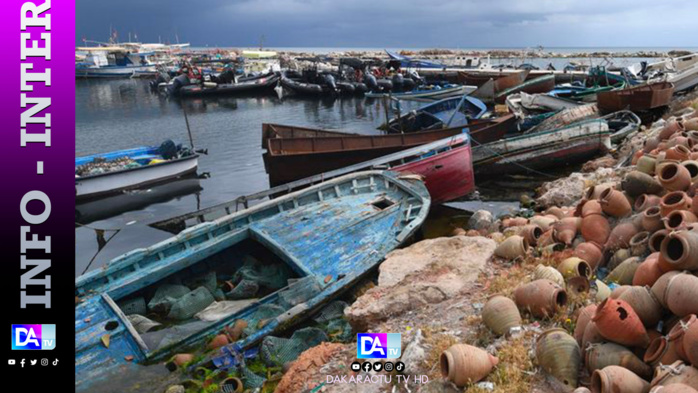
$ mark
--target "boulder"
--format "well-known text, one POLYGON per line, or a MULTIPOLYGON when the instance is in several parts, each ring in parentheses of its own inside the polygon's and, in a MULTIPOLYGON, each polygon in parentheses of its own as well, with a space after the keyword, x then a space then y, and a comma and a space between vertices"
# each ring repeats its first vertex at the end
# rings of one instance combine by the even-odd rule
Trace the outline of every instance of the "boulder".
POLYGON ((378 286, 372 288, 367 291, 345 310, 345 315, 356 331, 363 331, 367 328, 394 315, 398 315, 431 304, 435 304, 456 296, 472 282, 476 280, 481 269, 492 256, 497 245, 493 240, 483 237, 459 237, 453 237, 424 240, 404 249, 394 251, 389 254, 379 268, 378 286))

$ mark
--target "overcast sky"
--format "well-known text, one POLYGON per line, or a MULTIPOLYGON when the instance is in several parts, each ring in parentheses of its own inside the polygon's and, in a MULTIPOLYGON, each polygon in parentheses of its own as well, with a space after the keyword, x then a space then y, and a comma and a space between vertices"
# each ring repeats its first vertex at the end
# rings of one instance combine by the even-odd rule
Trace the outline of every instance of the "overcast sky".
POLYGON ((257 46, 264 35, 265 47, 325 47, 422 48, 429 47, 468 48, 527 47, 540 45, 547 47, 698 47, 698 1, 684 0, 423 0, 101 0, 76 0, 76 44, 82 44, 82 38, 100 41, 108 40, 110 26, 117 30, 120 41, 127 41, 129 32, 143 42, 174 42, 177 34, 181 42, 189 42, 194 46, 257 46))

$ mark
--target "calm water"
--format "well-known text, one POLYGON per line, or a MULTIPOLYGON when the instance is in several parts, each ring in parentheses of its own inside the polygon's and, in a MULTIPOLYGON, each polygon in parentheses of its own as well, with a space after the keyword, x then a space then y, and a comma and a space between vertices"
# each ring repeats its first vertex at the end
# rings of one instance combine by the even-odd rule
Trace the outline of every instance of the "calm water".
MULTIPOLYGON (((336 129, 369 134, 379 133, 375 127, 386 120, 379 100, 360 98, 344 98, 333 100, 290 98, 278 99, 270 94, 256 97, 201 99, 180 101, 168 99, 151 93, 146 80, 120 80, 106 81, 76 80, 76 156, 146 145, 159 145, 165 138, 188 144, 188 140, 182 105, 187 112, 195 146, 208 149, 209 153, 199 159, 199 173, 209 172, 209 179, 188 179, 117 197, 77 206, 76 213, 80 222, 89 222, 88 227, 76 227, 76 275, 81 274, 93 258, 90 269, 100 266, 110 259, 135 248, 148 246, 168 237, 167 233, 148 227, 148 223, 213 205, 268 188, 268 179, 263 166, 261 145, 261 124, 265 122, 336 129), (113 236, 98 254, 97 234, 93 228, 110 230, 104 233, 105 240, 113 236)), ((407 104, 402 107, 408 111, 411 106, 407 104)))

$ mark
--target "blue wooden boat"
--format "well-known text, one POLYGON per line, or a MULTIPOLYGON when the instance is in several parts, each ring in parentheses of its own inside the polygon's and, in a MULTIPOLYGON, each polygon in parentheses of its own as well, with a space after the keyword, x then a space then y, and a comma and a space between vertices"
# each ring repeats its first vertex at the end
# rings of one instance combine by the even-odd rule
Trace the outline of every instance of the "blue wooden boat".
MULTIPOLYGON (((388 122, 387 131, 392 133, 409 132, 438 129, 452 127, 460 127, 468 124, 468 119, 480 119, 487 111, 487 106, 480 100, 476 98, 468 96, 463 96, 444 99, 421 107, 402 116, 398 116, 388 122)), ((384 124, 381 128, 386 128, 384 124)))
POLYGON ((93 391, 111 375, 124 379, 142 363, 160 361, 183 349, 203 346, 208 338, 240 319, 248 321, 245 337, 231 346, 244 350, 253 347, 265 337, 309 316, 344 290, 353 285, 382 261, 386 255, 415 233, 426 217, 431 203, 427 189, 421 181, 384 171, 366 171, 340 177, 267 201, 233 214, 186 229, 177 235, 145 249, 137 249, 116 258, 103 267, 76 279, 76 391, 93 391), (288 272, 290 279, 279 289, 253 300, 232 314, 215 321, 188 320, 159 331, 139 334, 127 316, 129 304, 168 283, 182 282, 202 274, 214 272, 220 277, 241 271, 250 257, 257 260, 251 267, 272 266, 288 272), (283 310, 259 323, 259 313, 270 309, 283 310))
POLYGON ((387 50, 384 50, 390 58, 394 60, 400 61, 400 66, 403 68, 419 68, 440 69, 444 69, 447 67, 442 64, 430 62, 422 60, 415 60, 403 55, 387 50))

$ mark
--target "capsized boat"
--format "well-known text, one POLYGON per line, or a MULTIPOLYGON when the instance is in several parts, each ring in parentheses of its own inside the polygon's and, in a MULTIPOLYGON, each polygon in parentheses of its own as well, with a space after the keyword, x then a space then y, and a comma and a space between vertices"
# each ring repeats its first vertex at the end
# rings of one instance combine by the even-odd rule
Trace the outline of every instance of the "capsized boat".
MULTIPOLYGON (((484 115, 487 111, 487 106, 481 101, 475 98, 467 96, 444 99, 421 107, 404 115, 395 118, 389 121, 387 127, 389 132, 395 133, 420 131, 451 127, 459 127, 467 124, 470 119, 478 119, 484 115)), ((381 128, 386 128, 384 124, 381 128)))
POLYGON ((186 147, 167 140, 159 146, 146 146, 75 158, 75 178, 76 200, 94 198, 171 180, 195 172, 198 166, 198 154, 186 147))
POLYGON ((414 234, 426 218, 431 203, 427 190, 421 181, 384 171, 367 171, 339 177, 188 229, 175 236, 146 248, 137 249, 116 258, 102 268, 90 272, 76 279, 76 298, 75 324, 76 338, 75 389, 80 392, 95 391, 110 377, 126 378, 141 363, 160 361, 185 348, 205 345, 205 341, 240 319, 248 322, 242 338, 234 344, 235 348, 247 349, 257 344, 266 336, 288 327, 311 315, 336 296, 356 283, 379 264, 387 254, 414 234), (229 310, 212 318, 209 308, 229 310), (142 313, 147 313, 152 323, 142 324, 142 313), (163 322, 159 330, 150 330, 153 326, 163 322))
POLYGON ((473 147, 473 163, 476 175, 489 175, 527 173, 574 164, 591 158, 611 148, 610 129, 605 119, 592 119, 578 122, 553 130, 520 135, 473 147))

